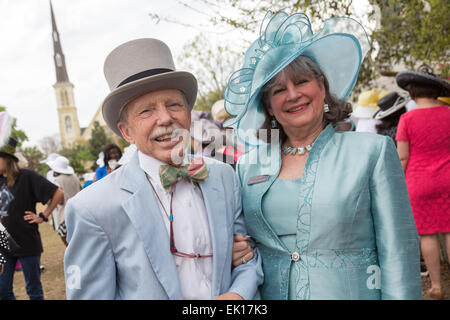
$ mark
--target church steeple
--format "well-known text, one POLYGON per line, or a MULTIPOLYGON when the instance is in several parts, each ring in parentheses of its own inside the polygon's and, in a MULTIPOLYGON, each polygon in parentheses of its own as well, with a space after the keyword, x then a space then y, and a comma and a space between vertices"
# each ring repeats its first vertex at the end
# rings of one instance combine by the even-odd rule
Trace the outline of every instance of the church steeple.
POLYGON ((54 59, 56 74, 56 78, 57 82, 69 82, 68 74, 67 73, 64 54, 63 54, 60 40, 58 31, 54 14, 52 4, 50 0, 51 17, 52 23, 52 36, 54 52, 54 59))
POLYGON ((74 85, 69 80, 66 68, 65 60, 60 41, 59 34, 57 28, 51 0, 50 1, 50 5, 52 25, 52 38, 54 50, 54 59, 56 74, 56 82, 53 86, 55 90, 61 139, 62 148, 72 148, 77 142, 81 135, 81 131, 78 119, 74 96, 74 85))

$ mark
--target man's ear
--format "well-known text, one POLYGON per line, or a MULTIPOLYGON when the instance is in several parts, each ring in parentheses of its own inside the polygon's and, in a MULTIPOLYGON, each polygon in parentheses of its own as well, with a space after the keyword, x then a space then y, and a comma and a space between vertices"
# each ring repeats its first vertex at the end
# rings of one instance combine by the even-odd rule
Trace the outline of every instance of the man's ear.
POLYGON ((131 134, 131 129, 128 125, 128 124, 121 121, 117 123, 117 125, 124 139, 131 144, 132 144, 136 143, 131 134))

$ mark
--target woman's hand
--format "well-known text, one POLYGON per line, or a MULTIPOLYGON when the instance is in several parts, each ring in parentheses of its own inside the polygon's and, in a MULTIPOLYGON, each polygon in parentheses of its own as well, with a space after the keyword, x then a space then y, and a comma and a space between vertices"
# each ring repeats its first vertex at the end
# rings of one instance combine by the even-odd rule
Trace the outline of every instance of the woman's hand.
POLYGON ((0 275, 3 273, 4 265, 2 264, 0 264, 0 275))
POLYGON ((254 254, 253 255, 253 250, 250 245, 248 241, 249 237, 244 237, 243 235, 239 234, 234 236, 234 239, 232 253, 232 258, 233 266, 236 267, 244 263, 246 263, 253 258, 254 254))
POLYGON ((31 225, 31 223, 35 223, 39 224, 43 222, 43 219, 38 215, 33 212, 29 211, 25 211, 25 213, 24 220, 28 221, 31 225))

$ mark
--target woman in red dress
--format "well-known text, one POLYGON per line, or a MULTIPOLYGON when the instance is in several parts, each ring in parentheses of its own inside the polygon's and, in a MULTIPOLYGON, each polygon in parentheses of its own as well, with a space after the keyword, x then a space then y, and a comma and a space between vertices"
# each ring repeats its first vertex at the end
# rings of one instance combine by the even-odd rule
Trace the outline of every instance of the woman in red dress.
POLYGON ((400 72, 396 79, 399 86, 408 91, 411 97, 417 103, 417 108, 406 113, 401 116, 396 136, 398 153, 405 173, 409 196, 416 225, 420 237, 421 251, 431 279, 431 288, 428 293, 431 298, 442 299, 443 295, 441 288, 439 242, 438 233, 443 233, 448 257, 450 254, 450 107, 436 98, 441 97, 446 97, 450 95, 450 84, 435 76, 427 69, 422 69, 421 72, 409 71, 400 72))

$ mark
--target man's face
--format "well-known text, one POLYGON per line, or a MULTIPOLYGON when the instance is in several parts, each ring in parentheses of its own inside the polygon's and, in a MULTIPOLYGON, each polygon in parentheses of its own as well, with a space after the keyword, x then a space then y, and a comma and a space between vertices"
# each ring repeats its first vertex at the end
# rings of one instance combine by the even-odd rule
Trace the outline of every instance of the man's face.
POLYGON ((181 91, 174 89, 164 89, 145 94, 129 102, 124 112, 127 112, 127 122, 122 121, 118 123, 118 127, 126 141, 135 144, 139 150, 145 154, 163 162, 170 164, 179 164, 181 154, 184 146, 181 140, 187 141, 191 121, 190 110, 181 91), (184 137, 179 135, 184 132, 184 137))

